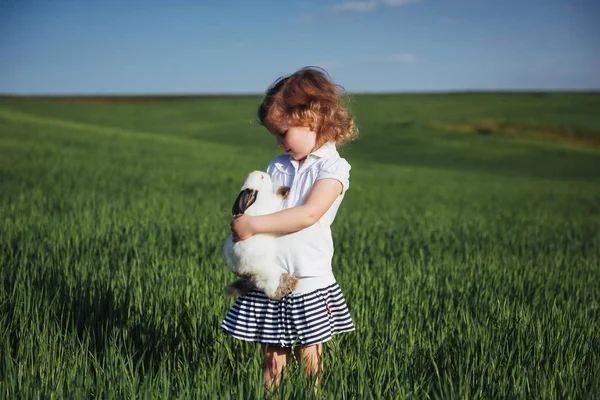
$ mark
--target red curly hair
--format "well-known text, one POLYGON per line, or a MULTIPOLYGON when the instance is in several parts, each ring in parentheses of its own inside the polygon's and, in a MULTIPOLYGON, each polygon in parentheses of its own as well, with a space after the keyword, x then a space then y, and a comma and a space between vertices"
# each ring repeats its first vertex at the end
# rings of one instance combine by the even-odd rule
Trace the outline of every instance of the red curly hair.
POLYGON ((333 141, 338 145, 354 139, 358 133, 358 129, 354 124, 354 118, 345 106, 347 95, 343 88, 333 82, 326 71, 317 67, 305 67, 286 77, 278 78, 267 90, 265 96, 258 108, 257 115, 259 123, 273 134, 281 133, 281 126, 285 124, 293 126, 305 126, 317 133, 316 149, 328 141, 333 141))

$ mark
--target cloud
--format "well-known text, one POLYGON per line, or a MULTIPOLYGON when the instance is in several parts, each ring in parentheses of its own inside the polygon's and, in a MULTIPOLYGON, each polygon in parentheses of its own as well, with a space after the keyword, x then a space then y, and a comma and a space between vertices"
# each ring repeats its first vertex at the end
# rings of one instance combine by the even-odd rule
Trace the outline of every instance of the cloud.
POLYGON ((417 3, 421 1, 419 0, 381 0, 382 3, 387 6, 395 7, 404 6, 413 3, 417 3))
POLYGON ((333 10, 339 12, 370 12, 375 10, 381 4, 385 6, 392 7, 398 7, 420 2, 420 0, 370 0, 368 1, 350 1, 342 3, 337 4, 333 6, 333 10))
POLYGON ((366 12, 374 10, 378 5, 377 0, 373 0, 369 1, 362 1, 364 2, 356 1, 352 1, 339 4, 336 5, 332 8, 336 11, 343 12, 366 12))
POLYGON ((459 24, 459 21, 455 19, 446 17, 444 17, 440 19, 440 20, 442 24, 450 26, 455 26, 459 24))

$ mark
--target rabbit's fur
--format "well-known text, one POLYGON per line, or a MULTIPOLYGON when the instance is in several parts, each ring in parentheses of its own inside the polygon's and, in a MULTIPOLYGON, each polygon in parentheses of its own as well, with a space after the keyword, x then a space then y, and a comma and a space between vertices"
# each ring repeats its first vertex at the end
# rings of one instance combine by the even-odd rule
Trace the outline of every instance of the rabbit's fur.
MULTIPOLYGON (((226 241, 224 247, 224 253, 227 265, 240 278, 227 287, 227 292, 233 296, 238 296, 255 289, 263 290, 267 296, 274 300, 279 300, 295 289, 298 284, 298 278, 285 272, 275 262, 276 239, 274 234, 259 234, 242 241, 235 242, 231 234, 226 241)), ((251 216, 270 214, 281 210, 283 200, 289 192, 289 187, 275 188, 271 178, 267 173, 260 171, 254 171, 249 174, 232 208, 232 215, 245 214, 251 216)))

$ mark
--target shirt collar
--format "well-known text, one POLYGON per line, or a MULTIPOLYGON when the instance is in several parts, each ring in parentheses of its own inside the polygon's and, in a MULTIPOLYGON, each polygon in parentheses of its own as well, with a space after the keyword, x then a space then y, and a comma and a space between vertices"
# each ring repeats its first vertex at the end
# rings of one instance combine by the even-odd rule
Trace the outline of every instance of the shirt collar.
POLYGON ((318 149, 311 153, 308 157, 313 156, 320 158, 325 157, 337 151, 336 150, 335 142, 330 141, 324 144, 318 149))
POLYGON ((337 152, 335 142, 327 142, 318 149, 308 155, 306 159, 300 168, 298 166, 298 161, 294 160, 290 155, 290 162, 293 167, 295 171, 304 171, 311 168, 317 161, 317 160, 331 155, 337 152))
MULTIPOLYGON (((314 165, 317 160, 331 155, 337 153, 335 142, 331 141, 324 144, 320 148, 309 154, 307 158, 300 169, 303 170, 309 169, 310 167, 314 165)), ((275 167, 281 172, 285 173, 289 175, 295 173, 291 171, 298 171, 298 162, 291 157, 291 155, 283 155, 287 157, 285 162, 282 161, 275 163, 275 167)))

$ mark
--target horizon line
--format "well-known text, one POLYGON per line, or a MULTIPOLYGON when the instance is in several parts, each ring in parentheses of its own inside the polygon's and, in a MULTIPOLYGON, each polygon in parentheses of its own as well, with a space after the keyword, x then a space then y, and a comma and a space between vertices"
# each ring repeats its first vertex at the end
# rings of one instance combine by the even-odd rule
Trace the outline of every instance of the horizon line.
MULTIPOLYGON (((180 93, 176 92, 154 93, 62 93, 23 94, 21 93, 4 93, 0 92, 0 99, 44 99, 111 98, 132 99, 136 98, 143 99, 193 98, 206 97, 247 97, 264 96, 264 92, 242 92, 220 93, 216 92, 196 93, 180 93)), ((577 93, 600 94, 600 88, 591 88, 589 89, 460 89, 438 90, 418 90, 396 91, 351 91, 345 92, 349 95, 390 95, 413 94, 466 94, 470 93, 477 94, 510 93, 532 94, 541 93, 577 93)))

